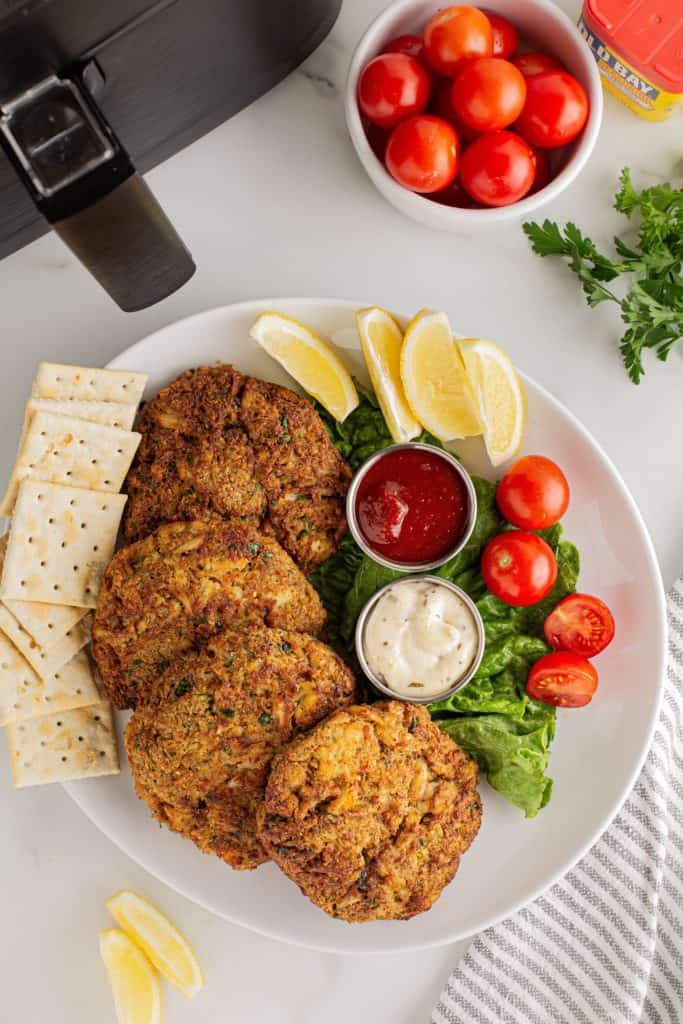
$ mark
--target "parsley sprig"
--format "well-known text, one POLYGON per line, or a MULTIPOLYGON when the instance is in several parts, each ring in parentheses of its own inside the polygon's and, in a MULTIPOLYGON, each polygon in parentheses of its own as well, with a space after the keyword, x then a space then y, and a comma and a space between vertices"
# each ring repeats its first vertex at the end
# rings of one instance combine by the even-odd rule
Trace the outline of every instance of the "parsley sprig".
POLYGON ((683 337, 683 189, 676 189, 669 184, 655 185, 638 192, 632 184, 629 170, 625 167, 620 174, 620 187, 615 197, 615 208, 630 218, 636 213, 640 218, 636 240, 632 246, 619 237, 613 239, 619 261, 614 261, 599 251, 591 239, 585 236, 575 224, 569 222, 562 230, 556 223, 546 219, 542 225, 532 222, 522 225, 535 251, 540 256, 556 255, 566 258, 569 266, 579 279, 589 307, 605 301, 615 302, 621 308, 621 319, 627 325, 619 345, 624 364, 633 383, 638 384, 644 374, 643 355, 645 349, 652 349, 659 360, 666 360, 673 345, 683 337), (607 285, 623 275, 629 275, 626 295, 622 299, 607 285))

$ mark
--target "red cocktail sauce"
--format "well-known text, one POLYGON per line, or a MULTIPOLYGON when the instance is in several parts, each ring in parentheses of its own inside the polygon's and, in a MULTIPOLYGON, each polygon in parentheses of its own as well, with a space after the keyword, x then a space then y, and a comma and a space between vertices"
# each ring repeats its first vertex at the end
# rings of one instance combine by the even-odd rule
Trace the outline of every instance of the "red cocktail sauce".
POLYGON ((427 452, 417 447, 390 452, 380 458, 367 470, 358 487, 355 510, 359 529, 369 547, 383 557, 407 566, 436 561, 456 546, 465 529, 469 511, 469 496, 463 480, 454 468, 436 452, 427 452))

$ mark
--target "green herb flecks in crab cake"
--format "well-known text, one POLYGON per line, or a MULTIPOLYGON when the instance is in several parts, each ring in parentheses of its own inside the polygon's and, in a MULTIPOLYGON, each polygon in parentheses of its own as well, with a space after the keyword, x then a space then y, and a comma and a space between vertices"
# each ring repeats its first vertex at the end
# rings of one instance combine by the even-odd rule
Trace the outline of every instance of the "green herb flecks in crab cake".
POLYGON ((356 697, 352 672, 328 646, 307 635, 258 626, 226 631, 199 650, 177 658, 156 682, 155 702, 137 707, 125 731, 126 748, 138 796, 146 801, 157 821, 193 840, 204 852, 215 854, 237 869, 253 868, 268 858, 256 834, 255 818, 274 754, 293 738, 356 697))

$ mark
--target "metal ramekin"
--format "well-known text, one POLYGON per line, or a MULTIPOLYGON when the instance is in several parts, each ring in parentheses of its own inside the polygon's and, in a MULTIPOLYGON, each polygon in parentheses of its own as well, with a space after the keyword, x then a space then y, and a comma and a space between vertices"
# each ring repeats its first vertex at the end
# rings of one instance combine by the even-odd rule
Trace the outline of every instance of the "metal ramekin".
POLYGON ((431 571, 438 568, 461 551, 469 539, 475 524, 477 512, 477 496, 470 476, 453 454, 433 445, 415 442, 410 442, 388 446, 380 450, 368 458, 357 470, 351 482, 346 499, 346 517, 351 534, 358 545, 366 555, 379 564, 397 571, 411 573, 431 571), (454 547, 437 560, 423 563, 411 563, 399 562, 383 557, 368 545, 359 527, 356 512, 356 498, 359 486, 364 476, 371 467, 388 453, 401 450, 413 450, 419 449, 439 456, 450 465, 461 478, 467 491, 469 508, 463 532, 454 547))
POLYGON ((381 588, 366 602, 357 619, 355 631, 355 649, 362 670, 377 691, 393 699, 416 704, 431 704, 447 699, 463 688, 473 677, 480 665, 485 649, 485 632, 483 620, 473 601, 462 589, 450 581, 440 577, 427 574, 415 573, 397 578, 381 588), (382 595, 396 585, 411 580, 416 580, 434 583, 447 588, 456 593, 469 609, 473 617, 478 635, 477 649, 474 660, 465 674, 453 687, 439 694, 426 697, 409 697, 397 693, 384 684, 372 671, 365 656, 364 643, 365 626, 369 615, 382 595))

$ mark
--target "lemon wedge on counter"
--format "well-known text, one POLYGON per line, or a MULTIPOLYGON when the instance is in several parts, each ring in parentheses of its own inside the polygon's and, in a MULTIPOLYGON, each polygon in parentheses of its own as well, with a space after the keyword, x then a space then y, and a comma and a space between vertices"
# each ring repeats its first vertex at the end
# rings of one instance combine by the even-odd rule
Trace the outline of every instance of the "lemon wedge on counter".
POLYGON ((142 951, 124 932, 114 929, 100 932, 100 952, 105 965, 114 996, 116 1016, 118 1024, 161 1024, 161 992, 157 972, 142 951))
POLYGON ((137 944, 163 976, 184 995, 191 999, 203 987, 204 979, 200 965, 188 942, 165 915, 152 904, 132 891, 122 890, 106 901, 106 907, 126 934, 137 944))
POLYGON ((410 323, 405 333, 400 360, 400 373, 405 394, 412 412, 425 428, 442 441, 446 441, 482 434, 482 429, 474 398, 462 358, 453 338, 447 314, 421 309, 410 323))
POLYGON ((258 317, 250 329, 250 337, 263 347, 268 354, 278 361, 306 392, 318 400, 336 420, 342 421, 357 407, 359 400, 352 378, 330 346, 305 325, 293 319, 276 312, 265 312, 258 317))
POLYGON ((484 427, 484 440, 488 455, 493 466, 497 466, 514 456, 520 448, 524 433, 526 414, 523 386, 510 358, 502 349, 491 341, 479 339, 459 339, 458 344, 475 396, 479 416, 484 427))
POLYGON ((421 433, 421 425, 413 414, 406 399, 401 378, 400 367, 403 332, 390 314, 377 306, 357 311, 356 318, 361 346, 373 388, 393 440, 398 443, 406 443, 421 433))

